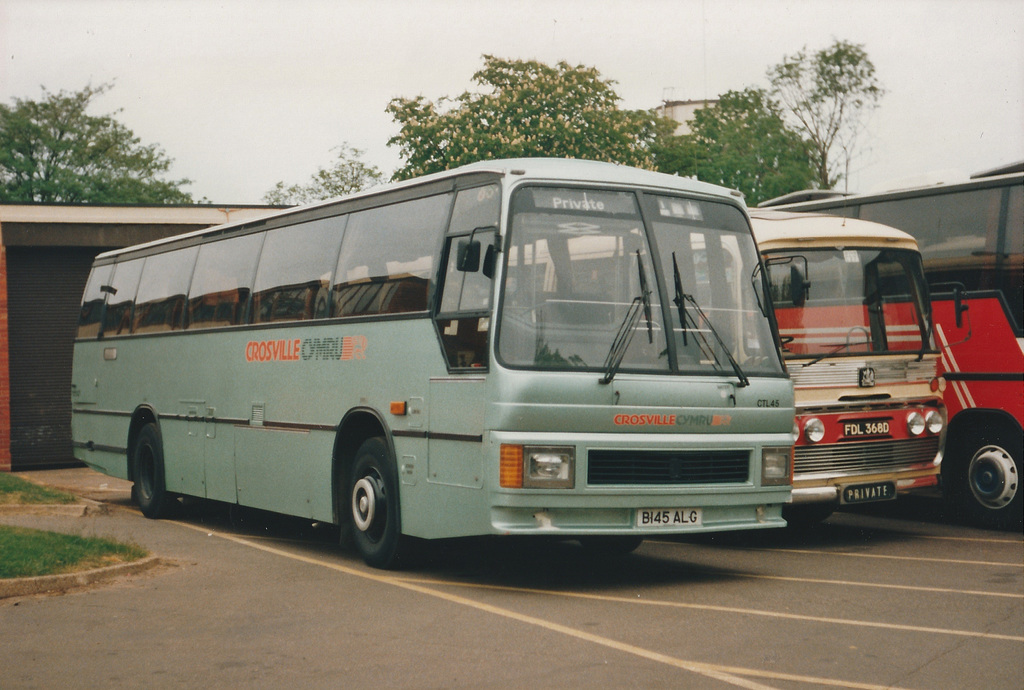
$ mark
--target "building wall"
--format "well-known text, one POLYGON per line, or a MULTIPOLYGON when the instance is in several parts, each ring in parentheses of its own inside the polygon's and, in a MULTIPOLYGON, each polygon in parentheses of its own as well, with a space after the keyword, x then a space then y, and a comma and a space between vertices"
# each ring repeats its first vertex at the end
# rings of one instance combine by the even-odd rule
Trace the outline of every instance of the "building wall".
POLYGON ((693 118, 696 111, 701 108, 712 107, 719 101, 710 100, 666 101, 656 109, 661 116, 674 120, 679 123, 674 132, 678 136, 689 134, 690 130, 689 123, 693 118))
POLYGON ((71 359, 81 297, 93 258, 100 252, 180 234, 227 222, 267 216, 281 207, 251 207, 220 209, 209 206, 187 207, 117 207, 18 205, 0 205, 0 472, 78 465, 72 454, 70 428, 71 359))

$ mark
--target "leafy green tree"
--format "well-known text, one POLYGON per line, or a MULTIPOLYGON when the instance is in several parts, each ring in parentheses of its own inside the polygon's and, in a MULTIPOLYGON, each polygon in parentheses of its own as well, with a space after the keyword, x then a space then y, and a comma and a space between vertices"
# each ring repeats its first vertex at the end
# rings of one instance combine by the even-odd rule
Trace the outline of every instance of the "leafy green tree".
POLYGON ((311 203, 360 191, 383 181, 383 176, 379 169, 360 160, 364 152, 351 146, 346 142, 332 150, 337 151, 337 159, 331 167, 320 167, 307 183, 290 185, 280 182, 263 196, 263 200, 269 204, 282 205, 311 203))
POLYGON ((572 66, 563 61, 552 67, 537 61, 507 60, 484 54, 484 67, 472 76, 480 90, 432 102, 422 97, 392 99, 386 110, 400 126, 400 133, 389 140, 388 146, 398 146, 405 164, 393 175, 396 180, 444 170, 484 159, 514 157, 566 157, 608 161, 648 168, 654 164, 650 148, 662 120, 652 111, 626 110, 618 108, 620 98, 613 89, 614 81, 602 79, 597 69, 581 65, 572 66))
POLYGON ((133 132, 115 119, 121 111, 99 116, 90 115, 86 112, 94 99, 112 88, 112 83, 94 87, 90 85, 77 92, 63 91, 52 93, 43 88, 43 98, 37 101, 14 99, 13 105, 0 105, 0 201, 52 203, 138 203, 155 204, 192 202, 191 195, 180 188, 192 181, 185 179, 170 181, 161 179, 173 163, 156 144, 142 145, 133 132))
POLYGON ((688 176, 743 191, 748 205, 755 205, 763 200, 808 187, 814 178, 814 171, 806 144, 798 134, 787 127, 783 120, 778 106, 763 89, 749 87, 741 91, 729 91, 719 97, 718 103, 696 110, 689 124, 690 134, 662 137, 655 147, 658 169, 664 172, 688 176))
POLYGON ((875 75, 875 68, 862 45, 837 40, 830 46, 811 54, 804 48, 770 69, 767 75, 771 85, 771 94, 780 101, 783 108, 797 128, 810 143, 818 187, 832 189, 848 172, 858 135, 864 130, 866 116, 877 107, 884 91, 875 75))

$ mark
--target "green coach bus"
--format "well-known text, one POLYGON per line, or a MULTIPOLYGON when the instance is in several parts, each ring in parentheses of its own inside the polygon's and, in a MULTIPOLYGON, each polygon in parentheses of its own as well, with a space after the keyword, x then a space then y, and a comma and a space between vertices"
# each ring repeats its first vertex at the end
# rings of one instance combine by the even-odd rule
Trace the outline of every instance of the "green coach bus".
POLYGON ((544 535, 578 539, 588 548, 627 551, 647 536, 784 526, 780 510, 791 494, 794 397, 776 345, 777 331, 749 222, 741 201, 721 187, 606 163, 527 158, 480 163, 245 222, 233 223, 97 256, 85 290, 74 354, 72 431, 76 457, 99 471, 134 481, 133 496, 147 517, 169 516, 182 496, 194 496, 337 524, 370 566, 399 566, 413 541, 474 535, 544 535))

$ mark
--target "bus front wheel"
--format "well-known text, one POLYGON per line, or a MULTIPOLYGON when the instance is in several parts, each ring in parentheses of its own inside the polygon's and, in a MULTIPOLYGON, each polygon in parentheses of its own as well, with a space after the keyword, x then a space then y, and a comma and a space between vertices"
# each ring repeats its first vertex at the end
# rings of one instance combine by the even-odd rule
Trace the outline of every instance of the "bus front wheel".
POLYGON ((401 534, 397 479, 395 467, 384 439, 375 436, 362 443, 355 455, 349 482, 349 498, 352 538, 358 551, 368 565, 379 568, 390 569, 398 567, 407 555, 409 539, 401 534))
POLYGON ((156 519, 170 517, 177 505, 177 497, 166 490, 166 484, 161 434, 155 424, 149 423, 142 427, 139 432, 132 450, 132 475, 133 479, 132 496, 146 518, 156 519))

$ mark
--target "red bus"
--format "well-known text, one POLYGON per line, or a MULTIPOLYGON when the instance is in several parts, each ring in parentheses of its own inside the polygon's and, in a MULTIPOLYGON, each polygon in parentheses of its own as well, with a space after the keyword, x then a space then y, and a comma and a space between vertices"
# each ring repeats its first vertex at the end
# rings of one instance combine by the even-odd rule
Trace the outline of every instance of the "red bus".
POLYGON ((798 211, 817 211, 887 224, 911 234, 918 242, 932 296, 936 343, 941 349, 942 392, 949 417, 946 446, 941 471, 943 493, 949 507, 960 519, 983 527, 1020 530, 1024 513, 1024 488, 1021 484, 1024 413, 1024 226, 1024 162, 973 176, 969 181, 876 193, 797 202, 792 194, 761 205, 798 211))

